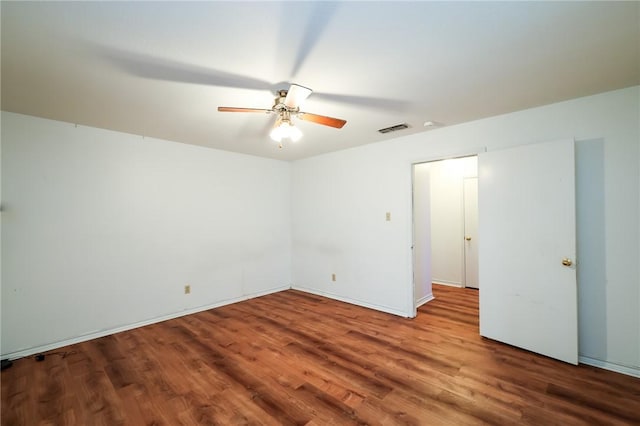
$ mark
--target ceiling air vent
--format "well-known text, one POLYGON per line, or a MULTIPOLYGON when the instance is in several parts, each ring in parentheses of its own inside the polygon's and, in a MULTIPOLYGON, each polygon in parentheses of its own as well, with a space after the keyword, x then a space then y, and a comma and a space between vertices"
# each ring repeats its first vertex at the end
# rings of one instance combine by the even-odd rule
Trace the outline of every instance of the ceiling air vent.
POLYGON ((380 129, 377 131, 383 134, 397 131, 406 129, 409 127, 406 123, 402 123, 402 124, 395 125, 390 127, 380 129))

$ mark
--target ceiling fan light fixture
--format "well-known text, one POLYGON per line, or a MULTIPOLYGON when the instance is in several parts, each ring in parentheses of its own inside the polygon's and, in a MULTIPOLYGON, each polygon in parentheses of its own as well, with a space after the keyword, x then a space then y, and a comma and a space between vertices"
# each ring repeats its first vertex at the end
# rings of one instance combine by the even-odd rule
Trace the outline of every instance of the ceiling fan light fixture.
POLYGON ((296 127, 292 124, 290 120, 283 119, 279 119, 276 123, 270 134, 271 139, 277 142, 280 142, 284 139, 289 139, 293 142, 296 142, 300 140, 302 136, 302 132, 296 127))

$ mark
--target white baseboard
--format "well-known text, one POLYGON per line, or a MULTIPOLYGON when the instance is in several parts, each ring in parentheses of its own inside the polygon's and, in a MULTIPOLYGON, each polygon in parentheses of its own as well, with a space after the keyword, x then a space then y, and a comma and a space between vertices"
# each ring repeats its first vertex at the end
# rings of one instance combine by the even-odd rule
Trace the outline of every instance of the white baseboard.
MULTIPOLYGON (((145 326, 156 323, 188 315, 258 297, 292 288, 301 291, 380 311, 407 318, 412 316, 397 309, 337 295, 332 293, 319 291, 293 285, 287 285, 258 292, 201 306, 139 322, 101 331, 91 333, 69 339, 1 355, 1 359, 9 359, 13 360, 28 356, 53 350, 70 345, 145 326)), ((622 365, 579 355, 579 363, 596 367, 631 376, 640 378, 640 367, 622 365)), ((416 308, 434 299, 433 293, 423 297, 416 302, 416 308)), ((435 282, 433 283, 455 286, 456 284, 435 282)))
POLYGON ((395 315, 406 318, 410 318, 414 316, 410 315, 406 312, 401 311, 397 309, 382 305, 378 305, 347 297, 340 296, 329 292, 325 292, 294 285, 291 287, 293 289, 312 294, 325 297, 336 300, 371 309, 395 315))
POLYGON ((465 286, 460 282, 456 282, 444 280, 434 279, 432 279, 432 283, 435 284, 450 286, 455 287, 462 288, 465 286))
POLYGON ((627 375, 640 378, 640 368, 631 366, 622 365, 600 360, 583 356, 579 356, 579 363, 596 367, 608 370, 627 375))
POLYGON ((435 298, 432 293, 429 294, 421 298, 416 301, 416 308, 417 308, 434 299, 436 299, 435 298))
POLYGON ((188 309, 182 311, 161 316, 131 324, 85 334, 80 336, 22 350, 1 355, 1 359, 9 359, 13 360, 24 357, 57 349, 63 347, 74 344, 137 328, 172 319, 235 303, 277 292, 290 289, 291 285, 286 285, 230 299, 224 300, 210 304, 188 309))

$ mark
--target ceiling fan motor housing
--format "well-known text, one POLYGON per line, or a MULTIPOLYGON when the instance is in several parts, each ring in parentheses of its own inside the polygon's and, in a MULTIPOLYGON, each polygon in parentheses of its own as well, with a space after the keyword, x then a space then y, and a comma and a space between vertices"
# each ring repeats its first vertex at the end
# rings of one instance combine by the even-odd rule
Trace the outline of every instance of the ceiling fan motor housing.
POLYGON ((288 92, 287 90, 280 90, 277 92, 277 96, 274 100, 274 104, 272 108, 273 111, 281 115, 284 111, 295 114, 299 111, 299 107, 292 108, 286 105, 285 103, 288 92))

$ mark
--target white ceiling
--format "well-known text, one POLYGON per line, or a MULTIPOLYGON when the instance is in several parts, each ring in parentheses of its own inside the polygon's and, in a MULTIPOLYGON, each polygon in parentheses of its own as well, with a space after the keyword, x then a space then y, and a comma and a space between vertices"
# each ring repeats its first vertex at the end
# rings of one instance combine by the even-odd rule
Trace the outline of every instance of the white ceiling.
POLYGON ((1 2, 2 110, 271 158, 292 160, 423 131, 426 120, 450 125, 596 93, 640 84, 640 2, 631 2, 239 2, 1 2), (285 89, 292 82, 314 89, 301 110, 346 119, 348 124, 341 130, 301 121, 295 122, 305 135, 300 142, 280 149, 267 136, 274 117, 260 114, 219 113, 216 106, 271 108, 275 89, 285 89), (377 129, 406 122, 411 128, 382 136, 377 129))

